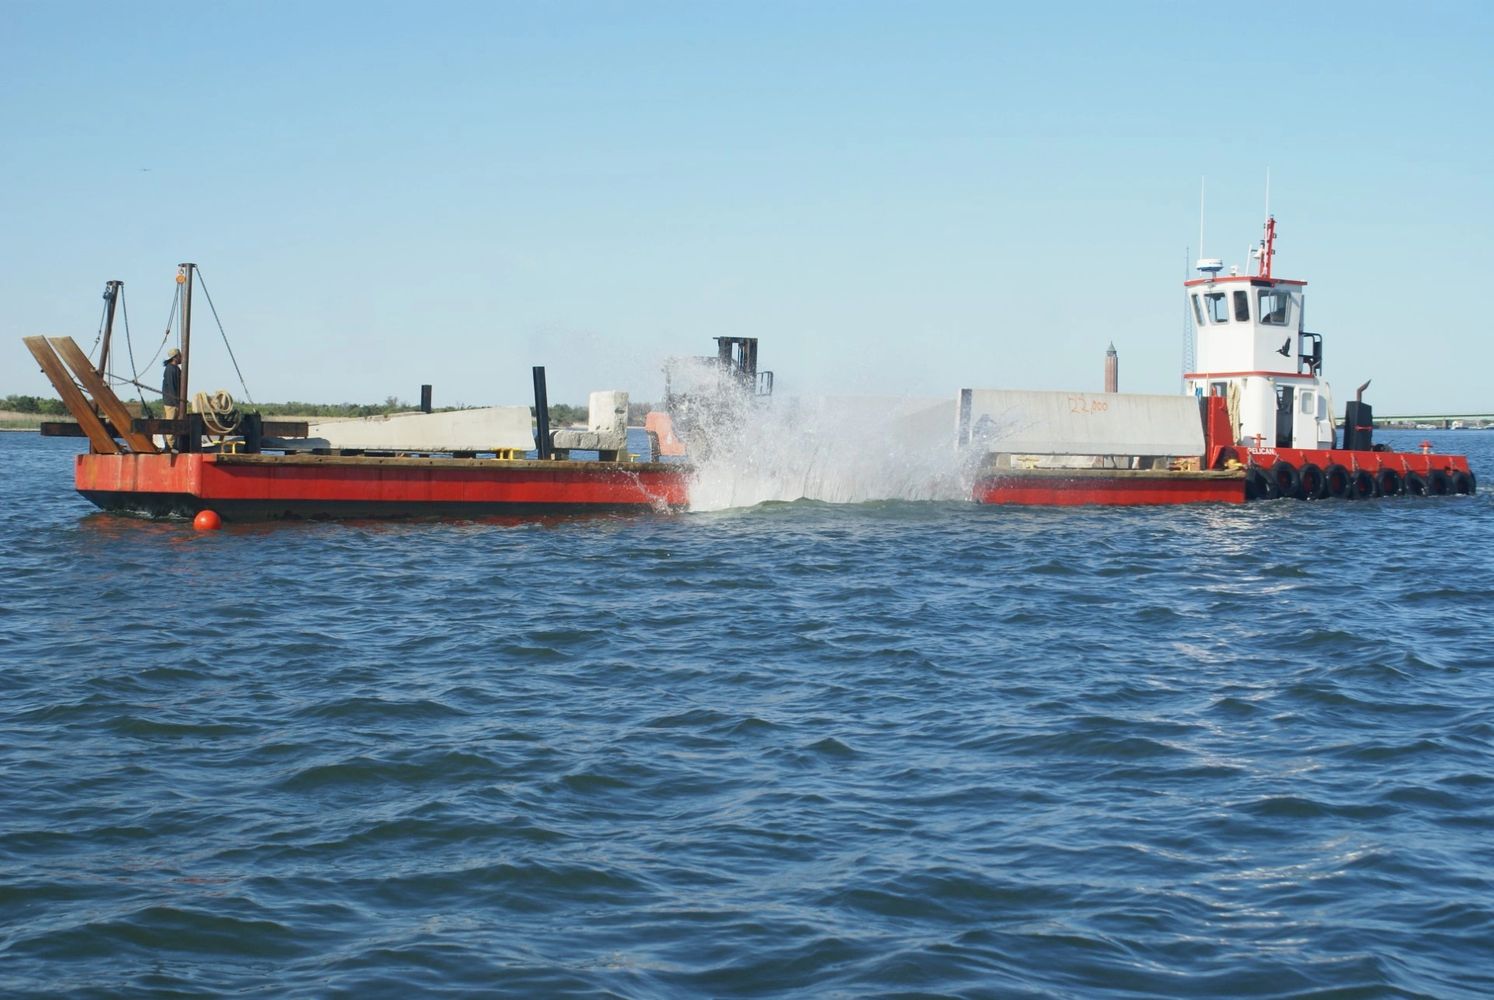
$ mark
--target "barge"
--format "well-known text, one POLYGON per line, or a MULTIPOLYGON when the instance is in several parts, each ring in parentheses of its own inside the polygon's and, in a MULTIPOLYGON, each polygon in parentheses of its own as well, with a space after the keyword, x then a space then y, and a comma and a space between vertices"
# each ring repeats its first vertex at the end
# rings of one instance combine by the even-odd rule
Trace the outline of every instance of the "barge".
MULTIPOLYGON (((108 327, 96 365, 70 337, 26 337, 24 343, 76 422, 43 425, 43 433, 87 436, 90 449, 75 458, 75 486, 80 494, 105 511, 191 518, 208 511, 223 521, 298 518, 445 516, 468 517, 678 510, 688 504, 689 465, 661 459, 653 440, 647 457, 627 451, 627 392, 592 392, 587 429, 549 429, 544 368, 534 368, 535 418, 527 405, 407 414, 332 422, 263 420, 258 413, 240 413, 226 393, 187 395, 190 354, 190 303, 195 265, 183 263, 179 269, 181 397, 194 400, 189 412, 164 419, 134 416, 107 379, 108 327), (571 453, 596 453, 593 460, 571 453)), ((105 295, 111 307, 120 283, 111 281, 105 295)))
POLYGON ((682 508, 688 500, 685 476, 680 465, 646 462, 550 461, 486 457, 457 458, 446 456, 204 452, 147 454, 130 452, 111 454, 87 453, 76 457, 75 484, 80 494, 103 510, 161 517, 191 517, 210 509, 224 521, 428 516, 471 518, 490 516, 665 511, 682 508))

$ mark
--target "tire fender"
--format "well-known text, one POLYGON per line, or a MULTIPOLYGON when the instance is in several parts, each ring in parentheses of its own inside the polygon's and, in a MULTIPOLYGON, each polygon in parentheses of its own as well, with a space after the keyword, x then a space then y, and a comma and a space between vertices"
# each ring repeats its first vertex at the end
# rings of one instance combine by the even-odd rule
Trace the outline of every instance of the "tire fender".
POLYGON ((1325 494, 1330 497, 1342 499, 1349 497, 1352 480, 1348 469, 1340 464, 1334 463, 1327 466, 1323 471, 1325 490, 1325 494))
POLYGON ((1284 497, 1302 498, 1301 490, 1302 484, 1298 470, 1290 462, 1279 460, 1271 466, 1268 474, 1276 486, 1280 495, 1284 497))
POLYGON ((1350 487, 1347 498, 1356 500, 1371 499, 1379 495, 1378 484, 1374 475, 1368 469, 1357 469, 1350 474, 1350 487))
POLYGON ((1252 465, 1247 470, 1245 478, 1246 494, 1247 500, 1270 500, 1279 498, 1280 493, 1271 475, 1259 466, 1252 465))
POLYGON ((1314 463, 1308 462, 1298 469, 1298 474, 1303 498, 1311 500, 1321 499, 1327 496, 1327 484, 1323 469, 1314 463))

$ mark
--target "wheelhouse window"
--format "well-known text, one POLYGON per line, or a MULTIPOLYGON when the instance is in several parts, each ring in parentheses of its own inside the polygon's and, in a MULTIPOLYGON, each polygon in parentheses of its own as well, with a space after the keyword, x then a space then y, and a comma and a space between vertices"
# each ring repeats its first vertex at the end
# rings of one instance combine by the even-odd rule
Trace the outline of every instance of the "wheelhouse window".
POLYGON ((1243 290, 1237 290, 1233 292, 1234 304, 1235 320, 1241 322, 1247 322, 1250 320, 1248 299, 1248 293, 1243 290))
POLYGON ((1205 323, 1203 309, 1198 295, 1194 293, 1191 297, 1195 317, 1198 325, 1201 326, 1205 323))
POLYGON ((1206 312, 1211 322, 1217 324, 1227 323, 1229 319, 1229 309, 1225 293, 1221 292, 1204 294, 1206 312))
POLYGON ((1290 309, 1293 296, 1288 292, 1279 290, 1259 291, 1258 302, 1260 319, 1262 323, 1274 325, 1288 325, 1290 318, 1290 309))

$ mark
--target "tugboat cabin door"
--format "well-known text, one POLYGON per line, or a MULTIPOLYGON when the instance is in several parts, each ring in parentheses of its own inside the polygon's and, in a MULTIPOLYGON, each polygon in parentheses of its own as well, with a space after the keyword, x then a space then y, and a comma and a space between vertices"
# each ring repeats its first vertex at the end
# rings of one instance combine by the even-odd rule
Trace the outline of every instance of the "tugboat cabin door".
POLYGON ((1279 384, 1276 389, 1277 397, 1276 432, 1276 446, 1284 448, 1294 447, 1295 398, 1296 391, 1294 386, 1279 384))

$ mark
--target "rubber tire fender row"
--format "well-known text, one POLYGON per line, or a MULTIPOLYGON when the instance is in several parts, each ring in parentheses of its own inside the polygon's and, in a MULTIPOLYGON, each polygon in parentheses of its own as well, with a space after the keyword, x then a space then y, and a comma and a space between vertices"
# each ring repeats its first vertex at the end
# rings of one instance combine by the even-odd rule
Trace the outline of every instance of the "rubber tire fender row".
POLYGON ((1404 484, 1401 475, 1393 468, 1383 467, 1375 473, 1377 493, 1382 496, 1398 496, 1405 492, 1404 484))
POLYGON ((1451 475, 1453 492, 1459 495, 1473 495, 1476 491, 1476 483, 1472 473, 1458 470, 1451 475))
POLYGON ((1349 498, 1352 479, 1348 469, 1340 464, 1334 463, 1327 466, 1323 471, 1324 487, 1325 495, 1331 497, 1339 499, 1349 498))
POLYGON ((1272 476, 1264 469, 1257 465, 1252 465, 1247 469, 1245 477, 1245 488, 1247 501, 1260 500, 1271 500, 1280 498, 1280 493, 1272 476))
POLYGON ((1405 494, 1415 496, 1426 496, 1430 490, 1426 478, 1417 472, 1408 470, 1403 478, 1403 486, 1405 494))
POLYGON ((1378 483, 1375 476, 1369 470, 1360 468, 1350 473, 1350 487, 1347 495, 1348 499, 1357 500, 1372 499, 1379 495, 1378 483))
POLYGON ((1314 463, 1306 462, 1297 470, 1301 488, 1300 496, 1305 499, 1314 500, 1321 499, 1327 496, 1327 482, 1323 469, 1314 463))
POLYGON ((1445 470, 1438 468, 1430 469, 1427 479, 1428 495, 1445 496, 1452 492, 1452 481, 1445 470))
POLYGON ((1271 467, 1268 474, 1276 486, 1280 496, 1302 499, 1302 483, 1297 468, 1285 460, 1278 460, 1271 467))

